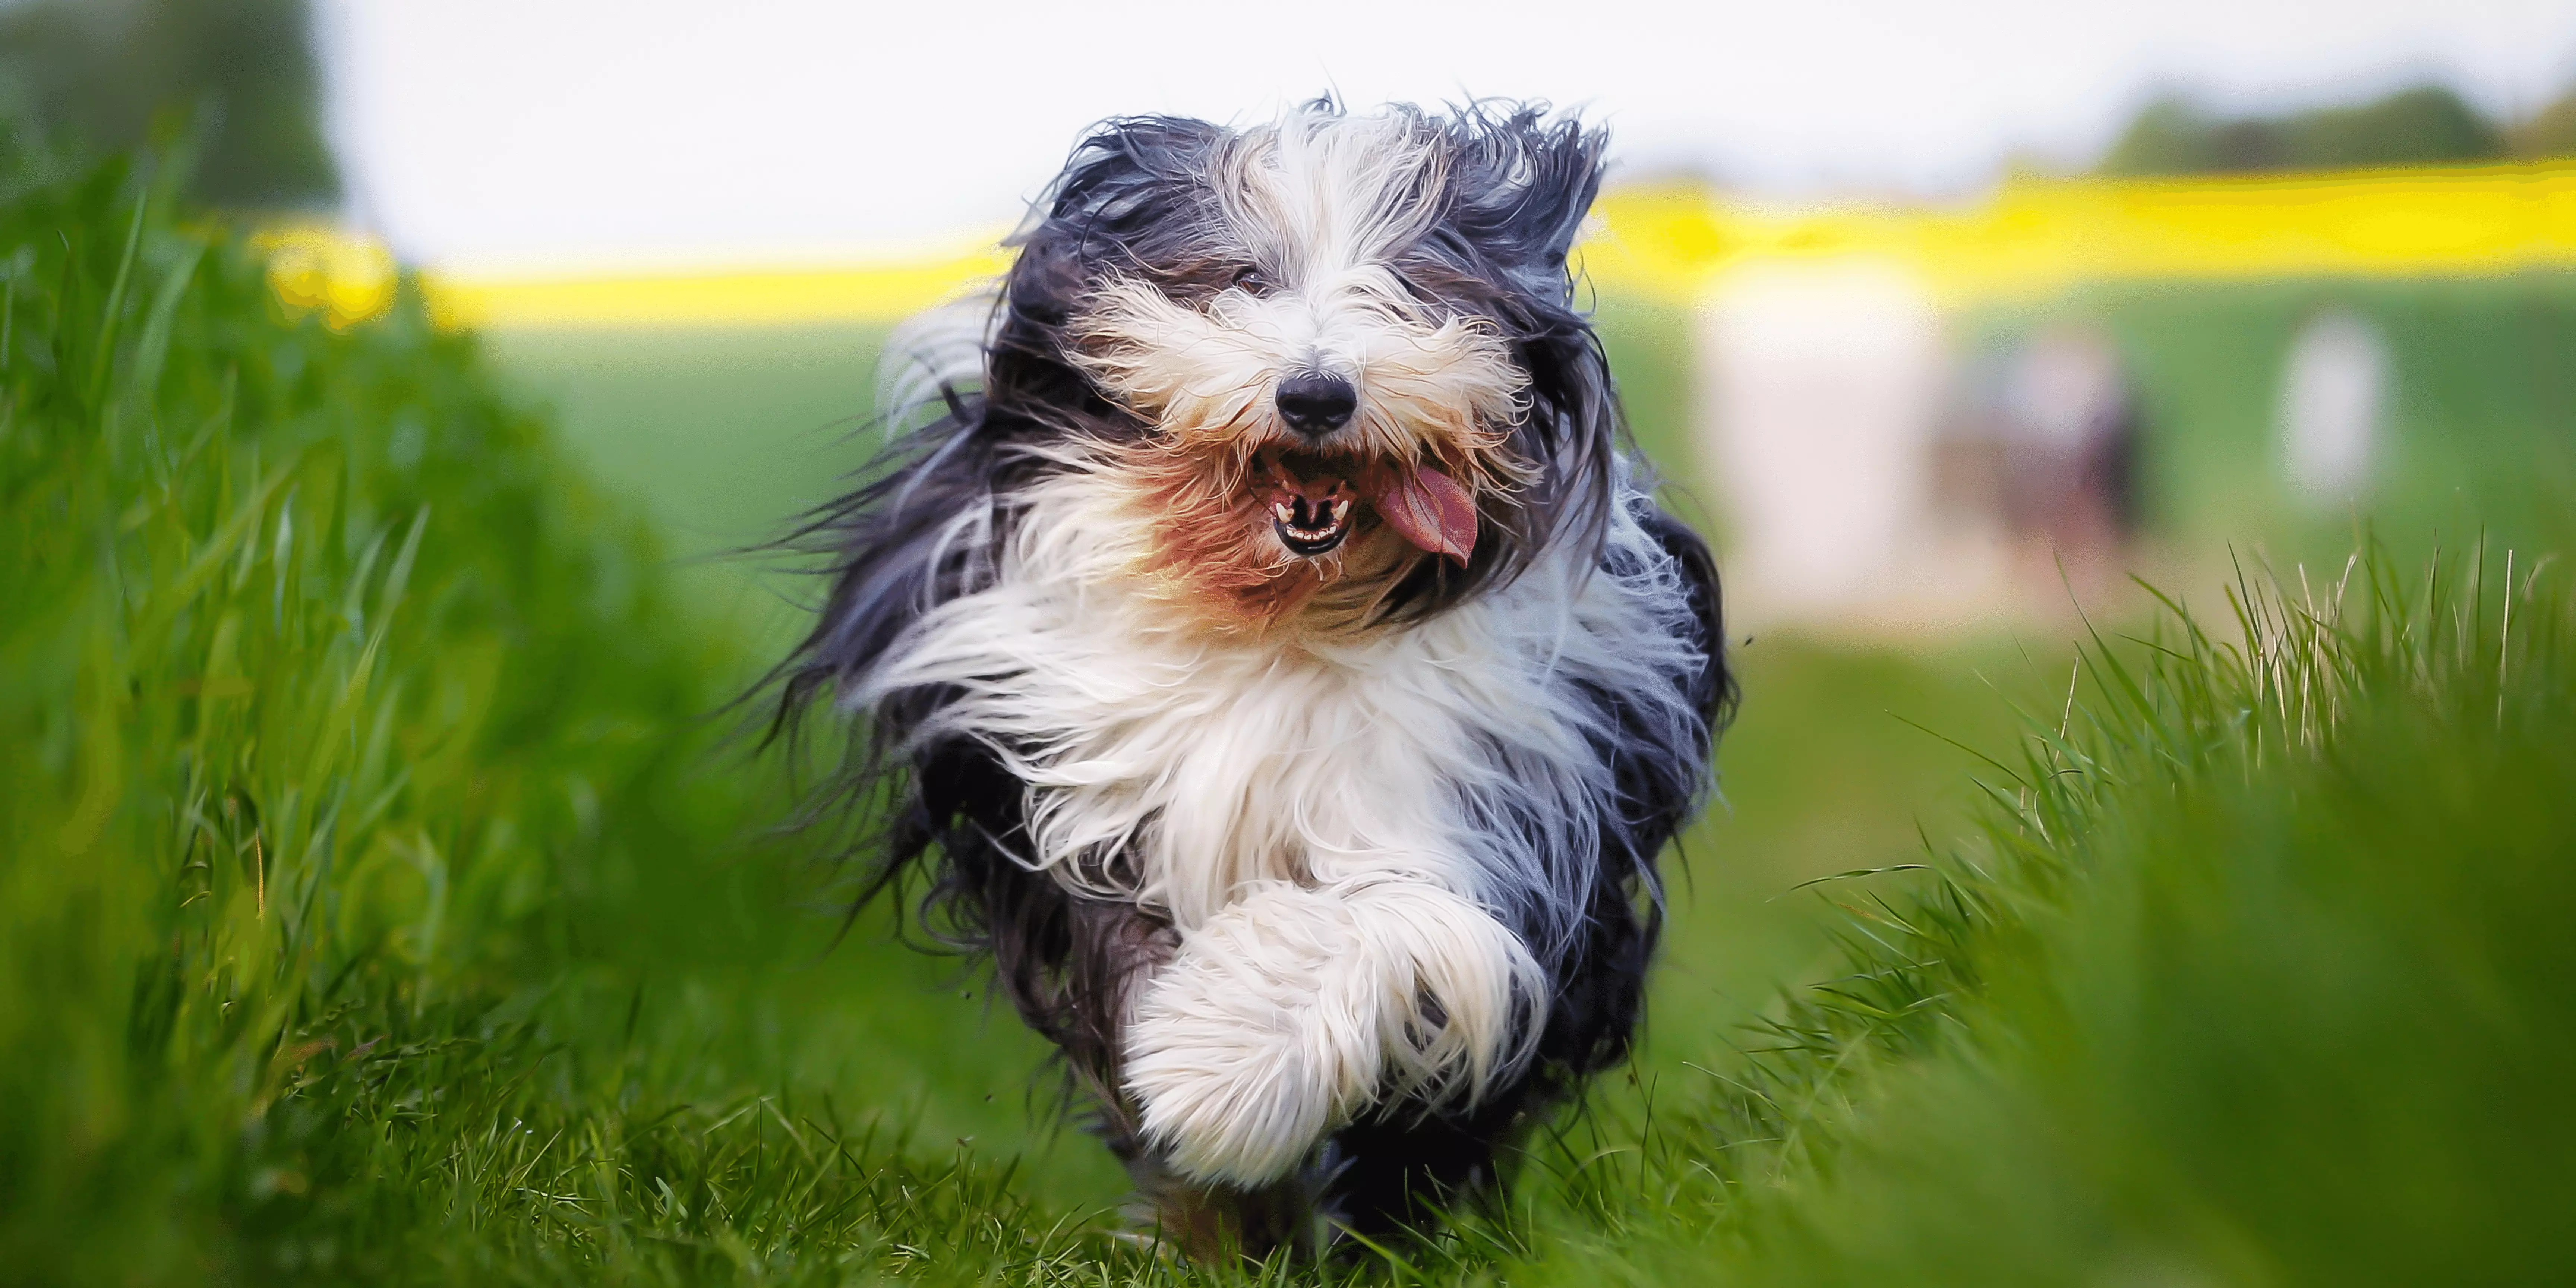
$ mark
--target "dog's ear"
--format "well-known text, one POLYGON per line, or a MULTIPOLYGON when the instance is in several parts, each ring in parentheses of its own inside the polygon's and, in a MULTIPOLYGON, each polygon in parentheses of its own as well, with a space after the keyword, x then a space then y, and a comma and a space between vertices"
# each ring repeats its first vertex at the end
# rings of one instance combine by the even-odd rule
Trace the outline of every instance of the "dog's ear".
POLYGON ((1173 117, 1150 116, 1112 119, 1096 128, 1078 144, 1061 175, 1049 186, 1014 241, 1020 248, 1006 287, 1010 308, 1048 326, 1060 325, 1106 271, 1156 262, 1164 250, 1153 243, 1176 236, 1205 219, 1212 200, 1206 175, 1209 158, 1225 132, 1207 122, 1173 117))
POLYGON ((1498 288, 1488 311, 1511 338, 1528 382, 1529 413, 1512 428, 1513 449, 1525 459, 1548 466, 1507 524, 1524 556, 1553 542, 1596 544, 1610 519, 1610 474, 1620 422, 1617 394, 1601 345, 1575 301, 1566 258, 1601 185, 1607 136, 1572 119, 1549 120, 1545 104, 1478 104, 1456 114, 1450 223, 1498 288))
POLYGON ((1544 104, 1523 104, 1497 112, 1474 107, 1460 114, 1453 223, 1492 261, 1518 274, 1562 278, 1568 253, 1602 183, 1607 134, 1568 118, 1549 122, 1544 104))

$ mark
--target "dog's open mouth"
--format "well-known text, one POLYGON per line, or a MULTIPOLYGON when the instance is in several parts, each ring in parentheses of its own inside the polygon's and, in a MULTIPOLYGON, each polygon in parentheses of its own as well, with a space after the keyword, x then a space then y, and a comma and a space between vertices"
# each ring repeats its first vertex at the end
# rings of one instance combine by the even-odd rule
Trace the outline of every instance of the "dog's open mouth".
POLYGON ((1294 451, 1265 452, 1258 462, 1259 479, 1278 539, 1291 553, 1308 559, 1323 556, 1338 548, 1349 533, 1358 493, 1347 480, 1343 466, 1314 454, 1294 451))
POLYGON ((1421 549, 1465 565, 1476 543, 1477 514, 1473 496, 1446 472, 1430 464, 1372 466, 1358 465, 1295 450, 1264 451, 1257 463, 1257 484, 1263 491, 1277 537, 1291 554, 1312 559, 1334 552, 1349 535, 1357 501, 1366 498, 1383 521, 1421 549))
POLYGON ((1347 534, 1351 509, 1350 500, 1332 497, 1310 498, 1293 494, 1272 500, 1270 508, 1274 518, 1274 528, 1283 543, 1292 553, 1311 558, 1329 553, 1339 545, 1347 534))

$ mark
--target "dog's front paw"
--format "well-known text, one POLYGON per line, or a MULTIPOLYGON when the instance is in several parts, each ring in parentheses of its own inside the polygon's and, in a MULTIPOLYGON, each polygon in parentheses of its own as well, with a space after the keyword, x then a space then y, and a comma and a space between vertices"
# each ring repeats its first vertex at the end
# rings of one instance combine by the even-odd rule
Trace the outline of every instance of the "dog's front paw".
POLYGON ((1381 1030, 1384 982, 1374 980, 1346 911, 1319 892, 1283 887, 1257 893, 1223 911, 1187 939, 1180 954, 1146 989, 1128 1032, 1125 1084, 1140 1106, 1143 1130, 1175 1170, 1194 1179, 1255 1187, 1286 1175, 1324 1133, 1345 1123, 1372 1096, 1383 1062, 1381 1030))

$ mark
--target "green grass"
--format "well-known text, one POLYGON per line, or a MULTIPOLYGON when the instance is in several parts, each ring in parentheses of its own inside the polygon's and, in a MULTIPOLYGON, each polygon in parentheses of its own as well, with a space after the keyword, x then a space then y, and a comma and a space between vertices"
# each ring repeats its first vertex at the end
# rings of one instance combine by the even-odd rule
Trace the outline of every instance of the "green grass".
POLYGON ((708 719, 746 667, 742 649, 693 620, 645 526, 559 460, 542 425, 496 394, 471 340, 433 334, 413 309, 346 336, 276 319, 257 265, 221 230, 187 224, 122 170, 30 176, 22 162, 0 229, 17 256, 6 284, 6 620, 0 626, 5 893, 0 893, 0 1081, 0 1259, 36 1279, 444 1276, 632 1257, 683 1280, 745 1239, 763 1257, 786 1245, 775 1118, 815 1131, 877 1132, 881 1144, 797 1178, 800 1232, 886 1219, 894 1137, 937 1166, 980 1130, 1030 1134, 1021 1103, 1037 1051, 1014 1027, 917 999, 956 994, 953 969, 862 940, 827 954, 834 918, 799 906, 813 884, 754 841, 782 802, 719 747, 708 719))
MULTIPOLYGON (((1209 1280, 1098 1237, 1118 1182, 1097 1149, 1029 1112, 1041 1052, 951 964, 898 950, 872 921, 835 946, 825 878, 761 831, 783 806, 774 765, 728 750, 710 719, 788 621, 740 565, 693 560, 757 535, 854 457, 836 426, 864 403, 865 333, 505 339, 494 356, 405 309, 345 336, 276 315, 251 258, 125 169, 65 170, 13 154, 0 204, 0 1227, 0 1263, 22 1282, 833 1283, 897 1278, 1082 1283, 1209 1280)), ((2330 613, 2302 617, 2249 578, 2259 654, 2200 635, 2181 618, 2088 647, 2071 702, 2065 651, 1989 645, 1909 658, 1765 638, 1740 651, 1748 703, 1723 752, 1730 804, 1695 834, 1645 1054, 1529 1159, 1509 1216, 1406 1254, 1416 1278, 1525 1282, 2541 1281, 2565 1261, 2569 952, 2570 637, 2565 600, 2493 548, 2427 576, 2374 562, 2330 613), (1906 721, 1996 753, 1978 763, 1906 721), (1790 888, 1838 870, 1909 870, 1790 888)), ((1604 319, 1646 442, 1672 457, 1682 389, 1672 330, 1642 311, 1604 319)), ((1409 1277, 1365 1262, 1335 1276, 1409 1277)))
POLYGON ((2492 546, 2438 557, 2412 570, 2377 552, 2313 592, 2254 576, 2231 588, 2218 635, 2176 608, 2141 636, 2092 640, 2065 707, 2032 711, 2022 754, 1988 765, 1986 825, 1905 894, 1855 886, 1845 975, 1796 999, 1774 1024, 1777 1042, 1646 1135, 1640 1181, 1673 1180, 1659 1212, 1610 1218, 1627 1265, 1668 1270, 1686 1264, 1759 1283, 2530 1283, 2558 1277, 2576 1244, 2562 1217, 2576 1190, 2557 1163, 2576 1138, 2563 1080, 2576 1051, 2576 944, 2559 925, 2576 883, 2564 859, 2576 831, 2576 618, 2563 587, 2492 546))
POLYGON ((682 596, 728 635, 761 652, 782 652, 798 632, 801 599, 811 589, 753 551, 779 535, 798 513, 832 499, 844 478, 865 464, 873 444, 873 369, 887 332, 882 326, 848 326, 502 332, 487 341, 492 362, 522 402, 552 411, 563 448, 590 478, 648 512, 663 540, 682 596))

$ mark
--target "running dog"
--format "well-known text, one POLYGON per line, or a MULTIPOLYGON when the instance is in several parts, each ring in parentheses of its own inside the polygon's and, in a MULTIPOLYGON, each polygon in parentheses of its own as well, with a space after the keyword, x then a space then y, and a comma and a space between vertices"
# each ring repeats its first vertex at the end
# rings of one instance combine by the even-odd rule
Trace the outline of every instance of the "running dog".
POLYGON ((868 845, 871 895, 925 879, 924 921, 989 958, 1003 996, 1061 1052, 1166 1237, 1194 1254, 1323 1248, 1344 1229, 1373 1237, 1426 1227, 1442 1209, 1489 1192, 1518 1132, 1630 1051, 1661 918, 1658 856, 1707 795, 1713 740, 1731 704, 1716 573, 1704 542, 1659 509, 1630 453, 1603 348, 1578 303, 1567 254, 1601 182, 1605 136, 1532 105, 1350 113, 1324 100, 1244 130, 1161 116, 1111 120, 1085 137, 1013 240, 1017 257, 964 343, 912 370, 919 405, 857 491, 815 515, 804 536, 832 553, 831 592, 783 673, 783 715, 828 707, 851 719, 857 765, 841 799, 885 823, 868 845))

